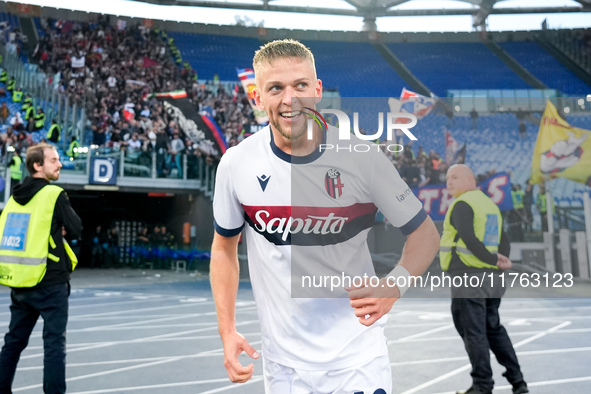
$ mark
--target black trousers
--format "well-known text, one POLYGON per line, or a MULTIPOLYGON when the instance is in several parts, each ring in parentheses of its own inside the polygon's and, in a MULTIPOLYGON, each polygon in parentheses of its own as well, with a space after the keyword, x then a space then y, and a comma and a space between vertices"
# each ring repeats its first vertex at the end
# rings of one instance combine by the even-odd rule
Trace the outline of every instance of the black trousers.
POLYGON ((11 293, 12 302, 10 306, 11 316, 8 333, 4 336, 4 345, 0 354, 0 394, 12 393, 11 389, 20 355, 28 344, 29 337, 40 315, 44 321, 43 333, 44 353, 44 364, 43 385, 44 393, 66 393, 65 371, 66 351, 66 328, 68 317, 68 299, 70 291, 68 282, 57 285, 39 288, 23 289, 13 289, 11 293))
MULTIPOLYGON (((451 307, 454 324, 463 341, 472 366, 471 376, 473 381, 473 385, 485 391, 492 391, 494 384, 493 375, 491 367, 489 348, 493 352, 498 362, 506 368, 506 372, 503 374, 512 385, 523 381, 523 376, 511 341, 505 329, 501 324, 498 309, 502 298, 463 298, 461 289, 452 290, 452 303, 451 307)), ((469 294, 475 289, 470 289, 469 294)))

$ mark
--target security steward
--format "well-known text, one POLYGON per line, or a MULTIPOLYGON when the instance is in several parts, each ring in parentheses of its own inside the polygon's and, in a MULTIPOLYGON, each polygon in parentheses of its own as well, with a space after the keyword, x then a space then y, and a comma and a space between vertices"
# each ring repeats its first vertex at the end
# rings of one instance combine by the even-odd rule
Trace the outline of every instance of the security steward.
POLYGON ((41 130, 45 125, 46 116, 45 114, 41 108, 39 108, 37 114, 36 114, 34 119, 35 123, 35 131, 41 130))
POLYGON ((512 189, 511 193, 514 207, 514 209, 523 209, 524 205, 524 198, 525 192, 521 189, 521 185, 517 184, 516 183, 512 189))
POLYGON ((22 151, 17 146, 9 164, 11 179, 11 191, 21 182, 23 173, 22 168, 22 160, 20 155, 22 151))
POLYGON ((29 120, 31 117, 34 118, 36 113, 35 112, 35 107, 32 105, 31 105, 27 107, 25 111, 25 118, 23 119, 29 120))
MULTIPOLYGON (((33 106, 33 101, 31 97, 27 94, 23 100, 22 102, 21 111, 26 111, 31 107, 33 106)), ((28 120, 28 117, 27 118, 28 120)))
MULTIPOLYGON (((542 232, 548 232, 548 211, 546 193, 546 189, 545 185, 540 185, 539 191, 536 202, 536 206, 540 215, 541 220, 542 232)), ((554 212, 554 205, 552 205, 552 215, 554 212)))
POLYGON ((511 341, 505 329, 501 324, 498 310, 504 290, 498 276, 499 271, 511 268, 512 263, 507 257, 510 251, 510 243, 503 229, 501 212, 495 203, 484 193, 477 189, 475 177, 470 168, 463 164, 450 166, 446 176, 448 193, 456 198, 449 208, 444 219, 443 232, 440 243, 440 260, 441 268, 452 276, 452 302, 451 309, 454 324, 463 341, 472 366, 472 385, 468 390, 457 393, 476 394, 491 394, 494 384, 493 375, 490 363, 489 349, 493 351, 497 359, 507 370, 503 375, 512 385, 513 394, 521 394, 529 392, 525 382, 511 341), (473 278, 484 279, 477 283, 473 278))
POLYGON ((23 94, 24 94, 21 88, 14 88, 12 91, 12 100, 14 103, 18 103, 22 101, 23 94))
POLYGON ((513 205, 513 210, 509 214, 509 234, 511 241, 520 242, 524 241, 523 227, 525 216, 524 202, 525 192, 521 189, 521 185, 517 184, 512 185, 512 189, 511 193, 513 205))
POLYGON ((63 237, 62 230, 71 239, 78 239, 82 230, 81 220, 72 207, 65 191, 49 182, 59 180, 61 165, 56 148, 43 142, 27 149, 26 168, 32 176, 28 177, 15 189, 0 216, 0 284, 11 287, 11 318, 8 332, 4 338, 4 345, 0 353, 0 393, 10 393, 19 357, 27 345, 31 333, 39 317, 43 318, 44 363, 43 388, 44 393, 66 393, 65 368, 66 344, 66 328, 68 317, 68 299, 70 292, 70 274, 78 260, 63 237))
POLYGON ((72 136, 71 139, 66 155, 70 157, 71 159, 75 159, 77 157, 78 153, 78 149, 80 145, 78 141, 76 136, 72 136))
POLYGON ((50 127, 47 133, 46 138, 48 141, 54 142, 52 143, 57 143, 60 141, 61 137, 61 126, 59 125, 55 119, 53 119, 50 127))
POLYGON ((10 77, 6 86, 6 90, 11 93, 15 88, 16 84, 16 80, 14 77, 10 77))

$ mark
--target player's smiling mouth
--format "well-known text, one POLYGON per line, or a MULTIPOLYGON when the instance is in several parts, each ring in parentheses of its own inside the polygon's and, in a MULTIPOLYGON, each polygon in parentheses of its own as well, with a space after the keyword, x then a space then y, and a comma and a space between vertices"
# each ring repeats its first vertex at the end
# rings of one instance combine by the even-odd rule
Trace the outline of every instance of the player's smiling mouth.
POLYGON ((290 112, 281 112, 280 114, 283 118, 287 118, 290 119, 295 117, 301 114, 303 112, 299 111, 294 111, 290 112))

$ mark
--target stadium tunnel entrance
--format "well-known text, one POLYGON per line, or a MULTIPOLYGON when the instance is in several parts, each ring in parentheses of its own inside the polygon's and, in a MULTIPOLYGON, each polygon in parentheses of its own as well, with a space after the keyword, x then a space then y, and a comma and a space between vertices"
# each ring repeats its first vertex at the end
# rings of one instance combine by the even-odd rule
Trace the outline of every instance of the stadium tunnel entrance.
POLYGON ((209 251, 213 237, 213 214, 210 200, 200 194, 178 193, 145 193, 111 191, 68 190, 68 195, 74 209, 82 219, 84 229, 79 245, 78 255, 81 267, 90 267, 96 234, 97 226, 101 226, 102 236, 99 243, 109 243, 107 235, 112 228, 117 228, 118 255, 116 267, 133 267, 138 265, 130 249, 136 245, 138 233, 144 226, 148 228, 148 234, 152 235, 156 226, 165 226, 168 233, 174 235, 174 248, 181 250, 194 250, 209 251))

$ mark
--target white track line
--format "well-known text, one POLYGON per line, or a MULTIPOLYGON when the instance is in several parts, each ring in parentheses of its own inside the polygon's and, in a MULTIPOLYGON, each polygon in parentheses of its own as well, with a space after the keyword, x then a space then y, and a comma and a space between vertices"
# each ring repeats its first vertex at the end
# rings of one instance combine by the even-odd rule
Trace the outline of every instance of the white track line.
POLYGON ((220 379, 212 379, 199 381, 183 382, 163 384, 145 386, 129 387, 117 388, 101 390, 96 390, 79 392, 71 393, 74 394, 89 394, 112 393, 125 393, 129 391, 143 390, 156 389, 177 387, 190 386, 214 383, 220 383, 227 382, 229 378, 222 378, 220 379))
POLYGON ((442 331, 447 330, 454 327, 453 323, 449 325, 447 325, 430 330, 415 334, 399 339, 388 341, 388 344, 393 343, 399 343, 409 341, 429 335, 438 332, 442 331))
MULTIPOLYGON (((469 357, 465 356, 460 356, 456 357, 452 357, 433 359, 418 360, 412 361, 396 362, 392 362, 390 366, 394 367, 428 364, 439 363, 444 363, 460 361, 467 361, 469 357)), ((591 352, 591 347, 583 347, 581 348, 570 348, 550 349, 544 350, 530 351, 516 352, 519 357, 524 357, 536 355, 559 354, 578 352, 591 352)))
MULTIPOLYGON (((174 356, 172 357, 168 357, 164 359, 158 360, 131 366, 113 369, 79 376, 66 379, 66 382, 70 382, 114 374, 154 366, 178 361, 189 357, 186 356, 174 356)), ((15 389, 13 389, 13 392, 23 391, 33 389, 37 389, 44 386, 41 384, 37 384, 15 389)), ((208 351, 197 353, 202 356, 209 356, 223 351, 223 347, 222 349, 215 349, 208 351)), ((260 341, 250 343, 256 345, 262 343, 260 341)))
MULTIPOLYGON (((571 378, 552 380, 543 381, 535 382, 527 382, 528 387, 534 387, 552 385, 573 383, 580 382, 591 381, 591 376, 587 376, 585 377, 571 378)), ((495 386, 494 390, 511 390, 513 386, 507 385, 501 386, 495 386)), ((457 392, 453 391, 451 392, 442 392, 436 394, 454 394, 457 392)))
MULTIPOLYGON (((467 364, 463 366, 455 369, 434 379, 430 380, 400 394, 410 394, 415 393, 425 388, 429 387, 450 377, 454 376, 471 368, 471 364, 467 364)), ((571 324, 571 321, 566 321, 543 332, 537 334, 518 343, 514 345, 514 348, 517 348, 558 330, 571 324)))
MULTIPOLYGON (((217 329, 217 326, 208 327, 192 330, 159 335, 120 341, 101 342, 96 344, 91 344, 85 347, 76 348, 68 351, 69 353, 102 348, 117 345, 127 345, 135 343, 141 343, 154 340, 173 337, 185 334, 189 334, 201 332, 214 329, 217 329)), ((43 357, 44 353, 40 353, 31 355, 23 356, 20 359, 29 359, 43 357)), ((252 321, 243 322, 235 324, 238 327, 249 324, 258 323, 257 319, 252 321)))
POLYGON ((230 385, 215 389, 200 393, 201 394, 211 394, 232 390, 236 388, 240 388, 245 386, 249 384, 256 383, 263 380, 263 376, 253 376, 250 380, 245 383, 241 384, 236 384, 234 383, 230 385))
MULTIPOLYGON (((145 386, 129 387, 111 389, 101 390, 96 390, 71 393, 72 394, 90 394, 113 393, 124 393, 128 391, 142 390, 146 390, 164 388, 177 387, 199 385, 213 383, 219 383, 228 382, 229 378, 223 378, 219 379, 214 379, 198 381, 163 384, 145 386)), ((262 380, 262 376, 254 376, 247 382, 243 384, 233 384, 227 389, 243 387, 246 385, 258 382, 262 380)), ((217 388, 216 391, 211 391, 203 392, 200 394, 219 392, 217 388)), ((226 389, 224 387, 220 389, 226 389)))

